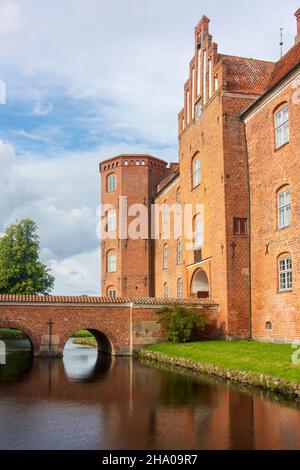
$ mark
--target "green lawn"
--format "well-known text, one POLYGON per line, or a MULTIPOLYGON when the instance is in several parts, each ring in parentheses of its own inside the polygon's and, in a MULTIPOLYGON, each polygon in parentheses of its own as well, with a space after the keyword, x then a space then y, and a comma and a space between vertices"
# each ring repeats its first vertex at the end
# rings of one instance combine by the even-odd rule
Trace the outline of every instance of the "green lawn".
POLYGON ((0 339, 15 339, 22 338, 24 337, 24 333, 22 331, 11 329, 0 329, 0 339))
POLYGON ((261 373, 281 378, 300 383, 300 365, 294 365, 292 362, 292 356, 295 351, 291 345, 262 343, 251 341, 208 341, 183 344, 165 343, 148 347, 145 349, 159 352, 168 355, 206 363, 220 367, 256 373, 261 373))

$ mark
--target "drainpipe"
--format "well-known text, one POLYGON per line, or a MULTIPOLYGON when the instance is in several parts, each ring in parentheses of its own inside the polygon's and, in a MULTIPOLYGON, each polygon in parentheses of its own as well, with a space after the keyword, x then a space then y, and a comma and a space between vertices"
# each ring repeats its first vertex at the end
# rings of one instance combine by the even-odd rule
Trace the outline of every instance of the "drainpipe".
POLYGON ((129 320, 130 326, 130 354, 132 357, 133 353, 133 302, 131 302, 130 305, 130 322, 129 320))
POLYGON ((250 183, 249 160, 248 144, 247 139, 246 125, 242 118, 243 123, 244 127, 245 151, 246 174, 247 176, 247 185, 248 207, 248 248, 248 255, 249 273, 248 286, 249 308, 249 335, 252 340, 252 271, 251 242, 251 204, 250 183))

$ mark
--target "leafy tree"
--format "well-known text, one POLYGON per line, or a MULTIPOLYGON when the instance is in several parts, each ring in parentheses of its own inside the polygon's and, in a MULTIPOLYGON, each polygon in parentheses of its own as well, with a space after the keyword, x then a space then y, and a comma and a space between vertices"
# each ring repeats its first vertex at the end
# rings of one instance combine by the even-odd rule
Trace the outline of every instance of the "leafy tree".
POLYGON ((158 313, 162 325, 167 334, 169 341, 176 343, 184 343, 192 340, 196 329, 204 330, 206 326, 207 321, 204 315, 199 313, 195 308, 189 308, 185 306, 176 305, 162 308, 158 313))
POLYGON ((36 224, 28 218, 8 227, 4 235, 0 240, 0 294, 49 294, 53 288, 55 279, 49 272, 45 265, 39 261, 40 243, 36 224))

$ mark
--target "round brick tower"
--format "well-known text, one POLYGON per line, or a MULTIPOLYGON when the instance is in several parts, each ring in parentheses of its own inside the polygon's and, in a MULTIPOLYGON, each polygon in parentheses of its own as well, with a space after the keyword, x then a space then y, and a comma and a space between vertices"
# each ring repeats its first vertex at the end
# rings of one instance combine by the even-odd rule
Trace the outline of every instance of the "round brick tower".
POLYGON ((151 200, 155 193, 157 185, 166 177, 167 169, 167 163, 150 155, 128 155, 124 154, 104 161, 100 163, 101 184, 101 204, 110 205, 105 212, 106 228, 109 238, 101 241, 101 295, 110 297, 148 297, 153 295, 152 268, 152 259, 151 253, 152 247, 151 236, 143 236, 138 239, 132 239, 126 229, 134 219, 140 216, 139 212, 132 216, 128 216, 129 209, 135 204, 142 204, 147 208, 148 218, 148 227, 150 227, 151 200), (125 217, 120 217, 120 213, 124 214, 124 207, 126 211, 125 217))

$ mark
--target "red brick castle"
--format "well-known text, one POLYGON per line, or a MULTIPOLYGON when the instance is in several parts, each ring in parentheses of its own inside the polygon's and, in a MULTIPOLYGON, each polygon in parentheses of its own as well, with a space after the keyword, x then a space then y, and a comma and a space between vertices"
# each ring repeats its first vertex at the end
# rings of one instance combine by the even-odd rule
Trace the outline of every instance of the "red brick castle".
MULTIPOLYGON (((295 15, 297 19, 297 34, 294 47, 277 63, 221 54, 209 31, 209 19, 204 16, 195 29, 195 53, 189 65, 189 77, 184 86, 184 107, 179 114, 179 162, 170 165, 151 155, 121 155, 100 163, 103 204, 110 204, 112 208, 107 210, 107 232, 116 235, 102 241, 102 294, 111 297, 126 297, 213 298, 220 306, 219 326, 224 336, 277 341, 289 341, 300 338, 300 165, 300 8, 295 15), (126 234, 120 238, 120 195, 126 201, 128 208, 135 204, 144 204, 148 218, 149 232, 134 240, 126 234), (192 206, 193 248, 187 248, 189 241, 184 233, 177 239, 171 227, 171 237, 164 237, 166 225, 174 215, 167 212, 175 204, 180 205, 182 213, 187 206, 192 206), (163 208, 161 217, 154 221, 151 206, 154 202, 163 208), (150 228, 155 224, 159 236, 151 239, 150 228)), ((136 212, 128 213, 127 223, 134 221, 136 212)))

